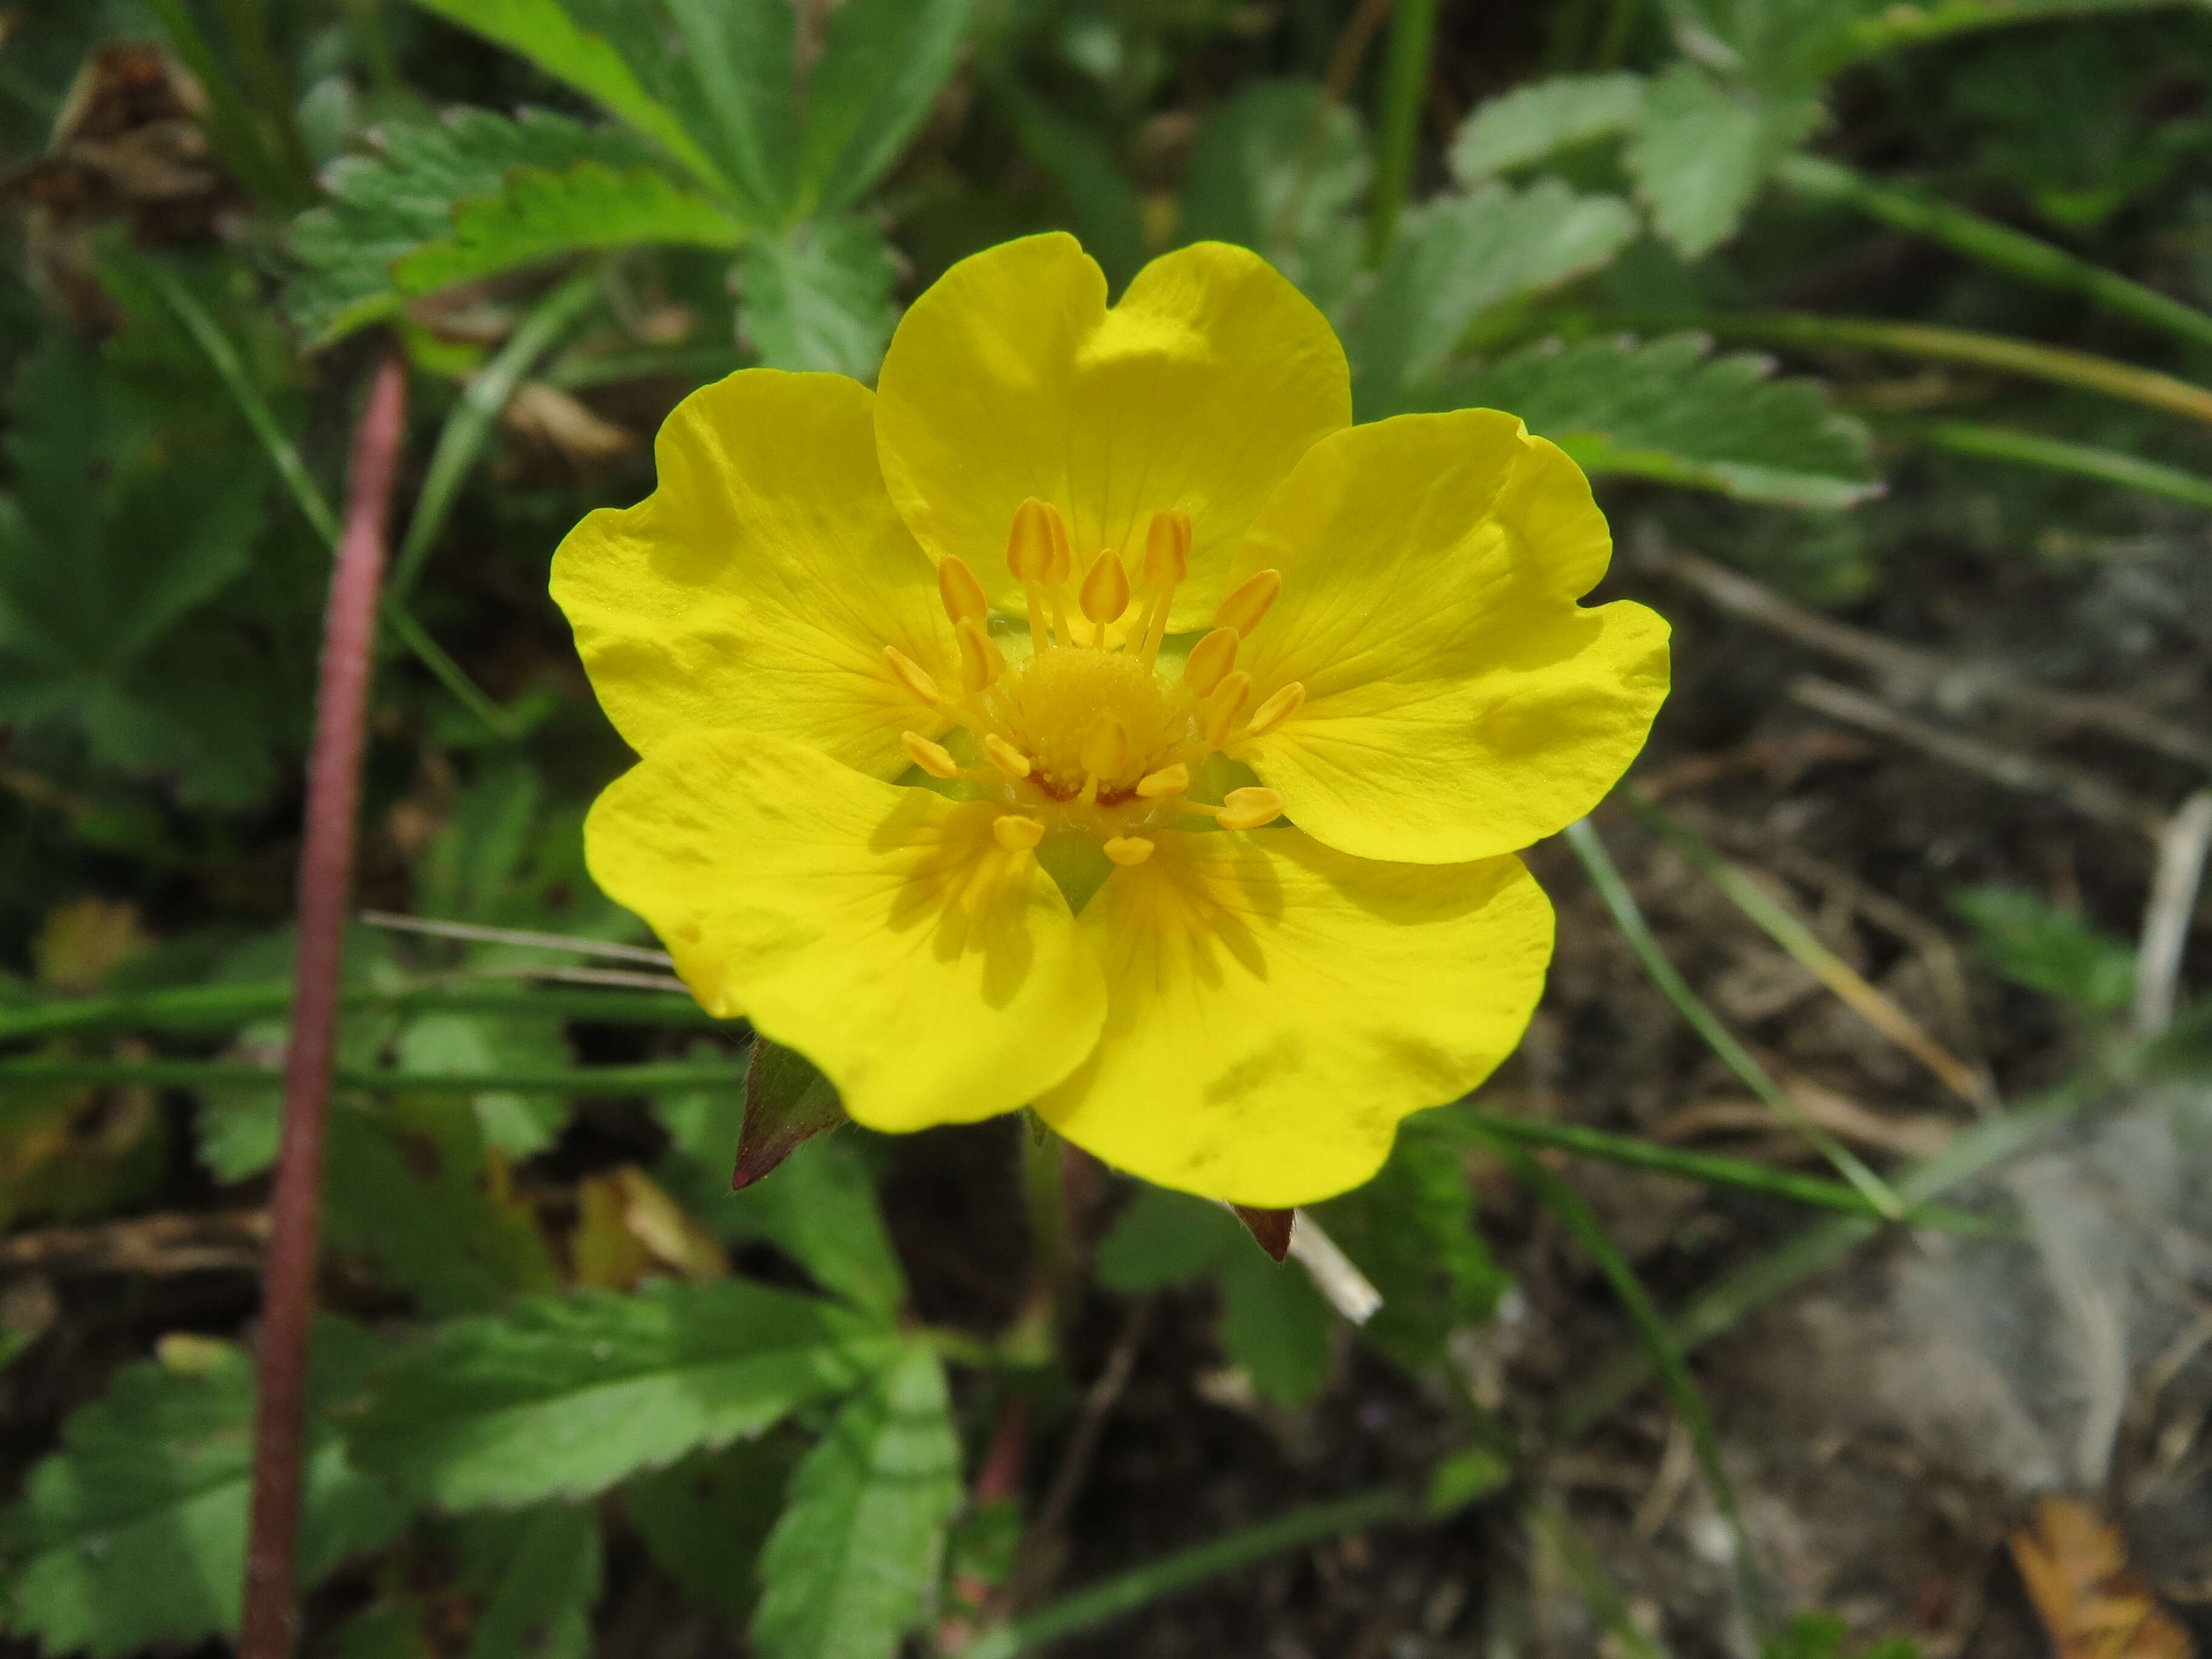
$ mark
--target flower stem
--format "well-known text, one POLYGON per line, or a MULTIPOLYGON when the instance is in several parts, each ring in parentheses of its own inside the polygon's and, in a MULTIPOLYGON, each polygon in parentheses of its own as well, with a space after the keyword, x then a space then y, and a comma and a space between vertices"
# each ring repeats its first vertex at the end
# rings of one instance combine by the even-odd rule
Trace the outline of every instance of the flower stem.
POLYGON ((1024 1195, 1031 1241, 1030 1300, 1024 1322, 1042 1323, 1050 1346, 1054 1344, 1074 1291, 1074 1253, 1068 1214, 1064 1166, 1066 1147, 1060 1138, 1032 1112, 1025 1115, 1022 1143, 1024 1195))
POLYGON ((406 381, 400 358, 389 354, 379 366, 356 430, 350 491, 327 608, 300 873, 296 994, 285 1071, 283 1132, 274 1189, 258 1362, 252 1499, 240 1659, 287 1659, 296 1636, 296 1551, 302 1492, 307 1348, 313 1311, 326 1103, 334 1059, 341 955, 352 871, 366 708, 385 549, 388 503, 405 423, 406 381))
POLYGON ((1379 264, 1394 240, 1399 217, 1409 195, 1417 153, 1421 114, 1428 82, 1437 20, 1437 0, 1397 0, 1384 69, 1378 160, 1370 204, 1369 254, 1370 263, 1379 264))

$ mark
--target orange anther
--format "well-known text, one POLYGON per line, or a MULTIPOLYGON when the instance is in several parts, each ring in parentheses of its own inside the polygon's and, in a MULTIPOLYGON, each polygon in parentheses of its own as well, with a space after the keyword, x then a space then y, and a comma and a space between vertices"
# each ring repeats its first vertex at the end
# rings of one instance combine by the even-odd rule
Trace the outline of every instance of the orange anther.
POLYGON ((1073 573, 1073 557, 1072 540, 1064 518, 1056 507, 1046 502, 1044 509, 1050 541, 1050 557, 1043 580, 1051 586, 1065 583, 1073 573))
POLYGON ((1248 635, 1266 615, 1281 590, 1282 580, 1279 572, 1271 568, 1257 572, 1243 582, 1219 605, 1215 620, 1217 627, 1231 627, 1248 635))
POLYGON ((1146 584, 1156 588, 1177 585, 1188 576, 1192 528, 1188 514, 1179 507, 1154 514, 1148 526, 1143 574, 1146 584))
POLYGON ((999 845, 1006 851, 1018 853, 1034 849, 1045 834, 1045 824, 1036 819, 1009 812, 994 819, 992 826, 994 837, 999 845))
POLYGON ((937 574, 941 599, 948 617, 956 627, 964 620, 983 625, 988 619, 988 604, 984 590, 971 568, 957 556, 948 556, 938 564, 937 574))
POLYGON ((1120 617, 1127 608, 1131 588, 1126 568, 1113 548, 1101 550, 1084 577, 1079 591, 1079 603, 1085 617, 1101 628, 1120 617))
POLYGON ((1085 770, 1093 778, 1103 781, 1117 777, 1129 763, 1131 746, 1127 731, 1120 720, 1110 714, 1101 714, 1092 722, 1082 740, 1079 757, 1085 770))
POLYGON ((1252 685, 1250 674, 1240 670, 1231 673, 1223 679, 1206 700, 1202 720, 1202 731, 1207 743, 1218 749, 1225 744, 1249 704, 1252 685))
POLYGON ((955 631, 960 647, 962 678, 964 689, 972 695, 988 688, 1005 671, 1006 665, 1002 653, 974 620, 963 618, 955 631))
POLYGON ((1238 631, 1232 628, 1217 628, 1200 640, 1192 648, 1185 664, 1184 682, 1193 694, 1203 697, 1212 692, 1235 665, 1240 641, 1238 631))
POLYGON ((961 772, 957 763, 947 749, 915 732, 909 731, 902 733, 901 744, 913 763, 932 776, 945 780, 957 779, 961 772))
POLYGON ((1242 787, 1229 792, 1217 817, 1217 822, 1223 830, 1239 830, 1256 829, 1280 817, 1285 805, 1280 793, 1267 787, 1242 787))
POLYGON ((1182 793, 1189 786, 1190 774, 1188 763, 1178 763, 1147 775, 1138 781, 1134 791, 1140 798, 1155 799, 1182 793))
POLYGON ((1252 715, 1247 735, 1253 738, 1262 737, 1277 728, 1302 706, 1306 696, 1302 682, 1292 681, 1279 688, 1262 702, 1252 715))
POLYGON ((1131 866, 1140 865, 1149 860, 1156 850, 1156 845, 1152 841, 1140 837, 1117 837, 1104 840, 1103 849, 1109 860, 1118 866, 1131 866))
POLYGON ((1011 778, 1020 779, 1029 777, 1032 769, 1030 760, 1010 742, 994 732, 984 736, 983 745, 988 757, 998 769, 1011 778))
POLYGON ((1065 540, 1065 531, 1055 508, 1037 498, 1029 497, 1017 507, 1010 532, 1007 556, 1008 568, 1017 580, 1024 582, 1048 582, 1057 579, 1051 574, 1056 543, 1065 540))
POLYGON ((934 706, 939 700, 940 693, 934 678, 918 664, 895 647, 887 646, 883 648, 885 658, 896 676, 922 702, 934 706))

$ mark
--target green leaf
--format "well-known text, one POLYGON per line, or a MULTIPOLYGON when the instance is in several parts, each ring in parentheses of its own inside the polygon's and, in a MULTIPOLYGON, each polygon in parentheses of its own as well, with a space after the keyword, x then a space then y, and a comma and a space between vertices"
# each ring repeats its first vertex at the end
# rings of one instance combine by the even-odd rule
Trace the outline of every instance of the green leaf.
POLYGON ((793 204, 793 216, 811 216, 843 210, 857 203, 891 166, 927 112, 957 59, 971 9, 971 0, 847 0, 829 13, 821 53, 806 80, 799 199, 793 204))
POLYGON ((1771 361, 1752 353, 1709 356, 1710 343, 1698 335, 1677 335, 1644 343, 1611 338, 1532 346, 1485 368, 1450 379, 1425 401, 1430 407, 1487 406, 1519 414, 1532 430, 1557 442, 1588 471, 1640 477, 1711 490, 1742 499, 1810 507, 1841 508, 1877 494, 1866 431, 1858 422, 1832 411, 1824 386, 1809 380, 1771 378, 1771 361))
MULTIPOLYGON (((86 1649, 103 1659, 158 1644, 189 1644, 236 1630, 244 1565, 254 1395, 252 1359, 231 1346, 194 1338, 167 1351, 167 1361, 134 1364, 118 1372, 104 1398, 76 1412, 64 1425, 62 1449, 33 1468, 19 1505, 7 1516, 0 1542, 20 1569, 0 1590, 0 1625, 58 1655, 86 1649)), ((328 1318, 318 1325, 301 1563, 303 1582, 313 1582, 349 1556, 380 1546, 403 1526, 406 1511, 384 1487, 359 1473, 320 1417, 328 1404, 358 1389, 375 1348, 365 1333, 328 1318)))
MULTIPOLYGON (((675 108, 640 77, 639 59, 652 64, 656 43, 634 26, 620 32, 628 52, 617 47, 605 8, 595 8, 582 23, 558 0, 416 0, 416 3, 526 58, 550 75, 580 90, 638 132, 655 142, 705 184, 727 189, 727 182, 675 108)), ((635 12, 635 0, 620 0, 624 8, 635 12)))
POLYGON ((1555 77, 1516 88, 1479 105, 1460 128, 1449 149, 1448 161, 1454 177, 1466 188, 1583 143, 1629 131, 1643 118, 1644 79, 1632 73, 1555 77))
POLYGON ((1634 217, 1626 204, 1610 196, 1579 196, 1557 179, 1546 179, 1523 191, 1494 184, 1467 198, 1442 197, 1408 214, 1358 325, 1347 340, 1363 418, 1395 411, 1407 399, 1406 389, 1431 379, 1480 312, 1502 302, 1559 285, 1607 264, 1635 234, 1634 217))
POLYGON ((744 299, 739 322, 742 333, 768 367, 834 372, 872 380, 889 340, 895 316, 890 295, 896 270, 878 224, 868 218, 818 220, 799 227, 783 238, 756 240, 748 249, 739 270, 744 299))
MULTIPOLYGON (((405 1070, 421 1073, 477 1074, 509 1070, 539 1070, 568 1065, 572 1058, 558 1020, 458 1012, 425 1015, 408 1022, 397 1040, 397 1063, 405 1070)), ((569 1103, 556 1095, 487 1091, 468 1097, 479 1121, 483 1141, 514 1160, 532 1156, 551 1144, 568 1120, 569 1103)))
POLYGON ((648 8, 633 0, 583 0, 591 15, 629 41, 629 60, 684 112, 692 131, 713 150, 747 210, 763 226, 787 223, 799 169, 798 9, 787 0, 665 0, 676 31, 672 38, 658 36, 648 8))
POLYGON ((752 1615, 759 1594, 754 1563, 777 1517, 784 1490, 797 1460, 795 1443, 787 1435, 771 1435, 711 1453, 696 1454, 669 1468, 635 1478, 623 1489, 623 1508, 653 1558, 695 1603, 740 1626, 752 1615))
POLYGON ((896 1312, 907 1297, 906 1278, 877 1205, 874 1175, 859 1145, 850 1132, 822 1137, 799 1149, 769 1179, 726 1198, 710 1216, 725 1238, 763 1238, 773 1243, 799 1262, 824 1288, 860 1307, 887 1316, 896 1312))
POLYGON ((1357 114, 1311 81, 1255 82, 1206 114, 1194 137, 1184 177, 1179 235, 1184 240, 1220 240, 1260 252, 1332 318, 1340 313, 1361 265, 1364 233, 1355 210, 1373 173, 1367 141, 1357 114))
POLYGON ((460 1524, 459 1589, 483 1597, 465 1659, 587 1659, 592 1650, 590 1615, 601 1589, 603 1553, 598 1517, 591 1507, 547 1504, 516 1514, 469 1516, 460 1524))
POLYGON ((762 1597, 750 1631, 764 1659, 890 1659, 923 1613, 923 1597, 935 1582, 946 1523, 960 1504, 960 1456, 941 1365, 933 1352, 917 1344, 906 1346, 841 1410, 793 1478, 787 1502, 761 1557, 762 1597))
POLYGON ((357 1456, 448 1510, 589 1495, 636 1472, 759 1431, 806 1401, 841 1391, 890 1354, 896 1340, 881 1324, 822 1301, 728 1279, 701 1285, 652 1285, 631 1296, 591 1295, 521 1301, 497 1316, 456 1321, 435 1332, 398 1364, 353 1437, 357 1456))
POLYGON ((1145 262, 1142 203, 1120 159, 1107 140, 1088 126, 1060 112, 1011 74, 999 73, 987 82, 993 101, 1009 123, 1024 154, 1050 175, 1066 201, 1067 224, 1105 272, 1110 288, 1119 289, 1145 262))
POLYGON ((2125 943, 2098 932, 2078 910, 2056 907, 2026 890, 1987 884, 1953 895, 1952 908, 1975 927, 1979 953, 2006 978, 2096 1012, 2111 1012, 2127 1006, 2135 994, 2135 954, 2125 943))
POLYGON ((287 305, 294 322, 320 344, 330 342, 397 309, 407 295, 392 276, 395 264, 420 248, 453 237, 456 204, 503 195, 512 172, 522 167, 558 173, 586 163, 630 172, 654 163, 653 149, 620 130, 595 129, 544 111, 526 110, 514 121, 483 110, 463 108, 434 123, 393 125, 381 132, 379 155, 343 158, 326 169, 323 179, 332 201, 294 220, 286 240, 301 270, 288 287, 287 305))
POLYGON ((1279 1265, 1256 1247, 1233 1214, 1222 1206, 1161 1188, 1145 1187, 1136 1195, 1099 1248, 1094 1265, 1100 1284, 1132 1294, 1213 1279, 1223 1303, 1220 1337, 1225 1357, 1249 1370, 1256 1389, 1275 1402, 1293 1407, 1309 1402, 1325 1382, 1330 1359, 1330 1312, 1304 1270, 1294 1263, 1279 1265))
POLYGON ((1676 64, 1650 86, 1643 119, 1626 149, 1625 159, 1658 234, 1686 258, 1699 258, 1734 234, 1775 157, 1808 131, 1819 114, 1819 106, 1808 100, 1761 105, 1688 64, 1676 64))
POLYGON ((740 222, 711 200, 647 167, 618 171, 585 161, 560 172, 526 165, 514 169, 500 195, 463 201, 453 210, 453 235, 407 253, 392 267, 395 282, 404 294, 422 294, 548 258, 590 249, 662 244, 733 249, 746 234, 740 222))
POLYGON ((1455 1136, 1416 1117, 1401 1125, 1390 1158, 1373 1181, 1316 1208, 1316 1216, 1382 1295, 1382 1305, 1358 1331, 1359 1337, 1410 1370, 1420 1370, 1441 1361, 1453 1330, 1487 1322, 1510 1281, 1492 1259, 1476 1226, 1474 1195, 1464 1172, 1462 1148, 1455 1136))

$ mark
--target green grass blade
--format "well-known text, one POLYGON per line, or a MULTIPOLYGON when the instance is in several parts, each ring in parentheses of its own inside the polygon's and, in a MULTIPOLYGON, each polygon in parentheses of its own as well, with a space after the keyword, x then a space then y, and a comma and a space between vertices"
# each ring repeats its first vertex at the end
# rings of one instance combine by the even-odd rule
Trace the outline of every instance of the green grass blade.
POLYGON ((1980 423, 1946 421, 1917 434, 1932 447, 1956 453, 2026 465, 2080 476, 2171 499, 2212 512, 2212 478, 2126 453, 1980 423))
POLYGON ((1437 22, 1437 0, 1396 0, 1384 69, 1376 167, 1370 200, 1369 251, 1370 262, 1379 264, 1395 236, 1398 220, 1409 197, 1426 95, 1437 22))
POLYGON ((392 571, 388 592, 403 603, 436 540, 460 487, 480 457, 499 416, 526 375, 584 315, 598 296, 599 280, 595 271, 574 276, 544 295, 489 364, 470 380, 441 432, 392 571))
MULTIPOLYGON (((413 1094, 468 1095, 500 1092, 555 1096, 620 1095, 743 1089, 744 1076, 732 1067, 680 1063, 647 1063, 584 1067, 520 1068, 461 1073, 408 1071, 394 1068, 340 1068, 333 1076, 334 1087, 413 1094)), ((284 1079, 281 1069, 204 1060, 31 1060, 0 1061, 0 1084, 26 1086, 84 1085, 125 1087, 207 1089, 278 1088, 284 1079)))
MULTIPOLYGON (((288 982, 264 984, 191 986, 159 991, 66 1000, 0 1008, 0 1042, 19 1042, 64 1034, 114 1031, 223 1032, 258 1019, 283 1015, 290 1006, 292 990, 288 982)), ((716 1020, 687 996, 632 990, 601 990, 551 988, 517 990, 458 984, 426 984, 394 989, 349 992, 342 1000, 345 1008, 409 1013, 463 1012, 585 1020, 602 1024, 732 1029, 730 1022, 716 1020)))
POLYGON ((1623 935, 1652 980, 1687 1022, 1747 1087, 1816 1150, 1884 1216, 1892 1221, 1902 1218, 1905 1211, 1897 1194, 1851 1152, 1804 1115, 1796 1103, 1705 1005, 1668 957, 1593 826, 1584 818, 1567 827, 1566 836, 1623 935))

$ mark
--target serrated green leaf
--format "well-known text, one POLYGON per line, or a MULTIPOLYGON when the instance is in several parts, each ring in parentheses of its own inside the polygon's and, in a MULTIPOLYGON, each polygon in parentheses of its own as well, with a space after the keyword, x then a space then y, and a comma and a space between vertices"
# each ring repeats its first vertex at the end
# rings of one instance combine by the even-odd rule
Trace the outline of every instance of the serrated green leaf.
POLYGON ((821 1137, 799 1148, 770 1176, 716 1205, 711 1218, 725 1238, 763 1238, 792 1255, 825 1288, 863 1309, 894 1314, 906 1300, 907 1281, 878 1206, 874 1176, 857 1143, 843 1132, 821 1137))
POLYGON ((2134 997, 2136 955, 2125 943, 2099 932, 2078 910, 2057 907, 2027 890, 1988 884, 1954 894, 1951 907, 1975 927, 1978 953, 2007 978, 2094 1012, 2109 1012, 2125 1007, 2134 997))
MULTIPOLYGON (((236 1631, 246 1536, 254 1392, 251 1358, 228 1345, 200 1345, 185 1364, 138 1364, 118 1372, 104 1398, 76 1412, 64 1426, 62 1449, 32 1470, 21 1504, 7 1516, 7 1544, 21 1571, 0 1591, 0 1626, 38 1641, 52 1656, 87 1650, 101 1659, 236 1631)), ((301 1563, 303 1581, 313 1582, 350 1555, 381 1545, 405 1522, 405 1510, 385 1487, 361 1474, 319 1417, 321 1407, 358 1389, 374 1346, 359 1330, 327 1319, 319 1326, 301 1563)))
POLYGON ((1316 1217, 1382 1295, 1382 1305, 1358 1331, 1359 1337, 1408 1369, 1421 1370, 1441 1360, 1453 1330, 1488 1320, 1510 1280, 1492 1258, 1476 1227, 1474 1193, 1465 1176, 1461 1143, 1414 1117, 1401 1125, 1390 1158, 1374 1180, 1315 1209, 1316 1217))
POLYGON ((759 1596, 755 1560, 777 1517, 787 1485, 798 1459, 797 1445, 789 1435, 771 1435, 711 1453, 695 1454, 673 1466, 635 1478, 623 1489, 623 1510, 654 1560, 696 1604, 740 1625, 750 1617, 759 1596))
POLYGON ((640 74, 640 60, 653 64, 656 44, 635 27, 620 28, 619 10, 641 11, 635 4, 624 4, 610 18, 605 7, 589 9, 581 21, 560 0, 416 0, 417 4, 526 58, 550 75, 583 92, 639 133, 653 140, 706 185, 726 190, 728 183, 675 106, 640 74))
POLYGON ((590 1615, 601 1591, 603 1552, 599 1521, 592 1508, 549 1503, 517 1514, 469 1516, 459 1524, 460 1589, 484 1598, 471 1635, 465 1659, 586 1659, 592 1649, 590 1615))
POLYGON ((744 299, 738 324, 744 337, 767 367, 828 371, 872 380, 890 337, 894 319, 890 294, 896 270, 879 226, 872 220, 856 217, 811 222, 781 238, 757 240, 747 250, 739 270, 744 299))
POLYGON ((651 168, 618 171, 586 161, 560 172, 526 165, 513 169, 501 194, 462 201, 453 210, 453 234, 402 257, 392 269, 402 293, 422 294, 529 264, 585 250, 659 244, 733 249, 744 239, 744 225, 714 202, 651 168))
POLYGON ((1362 261, 1364 231, 1354 211, 1373 172, 1368 143, 1357 114, 1312 81, 1288 80, 1252 83, 1204 116, 1194 137, 1184 179, 1178 234, 1185 240, 1218 240, 1240 244, 1262 254, 1333 319, 1341 312, 1362 261))
POLYGON ((1675 335, 1646 343, 1604 339, 1530 347, 1482 369, 1449 379, 1430 398, 1429 407, 1491 406, 1520 415, 1532 431, 1553 440, 1592 473, 1619 473, 1708 489, 1747 500, 1829 509, 1848 507, 1878 492, 1864 427, 1832 410, 1825 388, 1810 380, 1772 379, 1772 362, 1753 353, 1709 356, 1710 343, 1698 335, 1675 335))
POLYGON ((1559 76, 1516 88, 1479 105, 1460 128, 1448 151, 1452 176, 1469 189, 1493 177, 1578 144, 1630 131, 1643 116, 1644 79, 1632 73, 1559 76))
POLYGON ((799 198, 793 204, 793 217, 838 212, 857 203, 892 165, 957 63, 971 9, 971 0, 846 0, 828 15, 821 53, 806 78, 799 198))
POLYGON ((1609 196, 1581 196, 1557 179, 1545 179, 1523 191, 1493 184, 1466 198, 1441 197, 1406 216, 1398 238, 1347 343, 1363 419, 1393 412, 1407 401, 1407 390, 1431 377, 1482 310, 1557 285, 1608 264, 1635 233, 1635 221, 1626 203, 1609 196))
MULTIPOLYGON (((431 1013, 409 1021, 398 1037, 397 1059, 401 1068, 415 1072, 466 1074, 559 1067, 573 1060, 558 1020, 471 1013, 431 1013)), ((557 1095, 487 1091, 467 1097, 477 1117, 484 1142, 513 1159, 526 1158, 550 1146, 568 1118, 568 1103, 557 1095)))
POLYGON ((890 1659, 923 1612, 923 1597, 935 1580, 946 1523, 960 1504, 959 1453, 941 1364, 929 1349, 908 1345, 842 1409, 793 1478, 787 1503, 761 1556, 762 1596, 750 1631, 763 1659, 890 1659))
POLYGON ((736 1279, 697 1285, 652 1285, 634 1295, 525 1300, 496 1316, 456 1321, 434 1333, 398 1365, 353 1437, 360 1460, 448 1510, 589 1495, 639 1471, 759 1431, 804 1401, 841 1391, 890 1356, 897 1340, 881 1323, 825 1303, 736 1279))
POLYGON ((1820 111, 1809 99, 1762 103, 1686 64, 1677 64, 1649 86, 1644 115, 1624 155, 1656 230, 1686 258, 1696 259, 1733 235, 1776 156, 1808 130, 1820 111))

